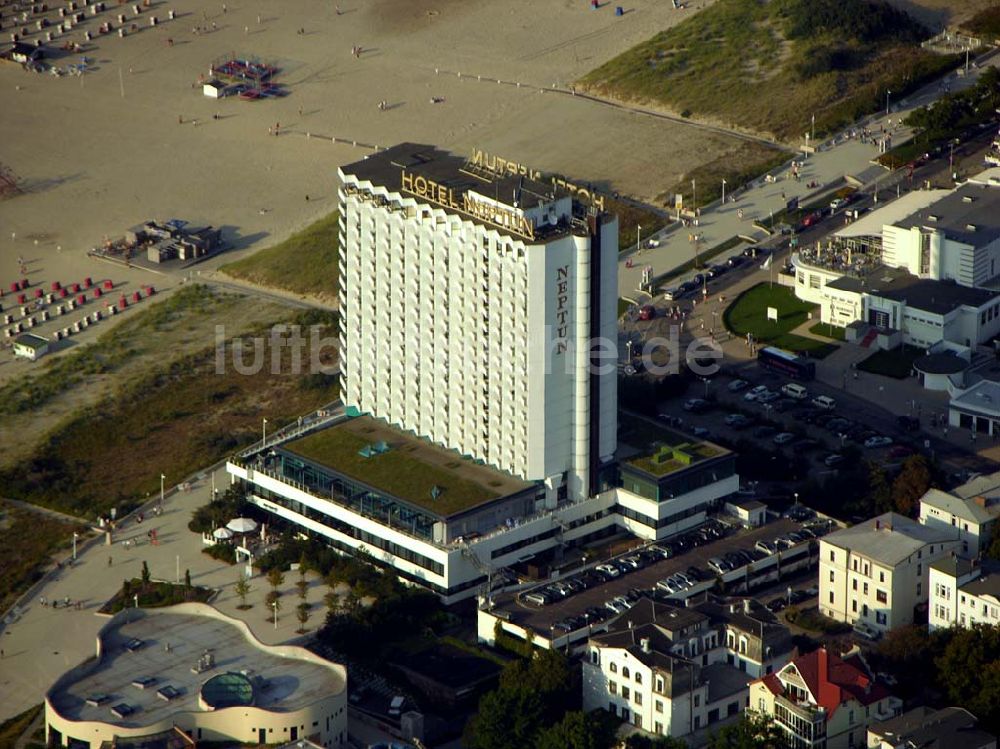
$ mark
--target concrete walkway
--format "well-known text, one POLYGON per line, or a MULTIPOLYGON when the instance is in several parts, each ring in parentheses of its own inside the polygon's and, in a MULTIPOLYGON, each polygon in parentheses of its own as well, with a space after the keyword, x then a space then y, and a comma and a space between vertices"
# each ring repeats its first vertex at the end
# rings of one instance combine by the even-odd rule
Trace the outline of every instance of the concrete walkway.
MULTIPOLYGON (((0 637, 5 656, 0 662, 0 722, 42 702, 49 685, 66 670, 94 654, 97 631, 107 621, 95 611, 120 588, 124 579, 140 576, 142 562, 147 561, 153 578, 174 581, 189 569, 193 583, 222 590, 213 603, 220 611, 246 621, 256 636, 267 644, 298 638, 294 611, 299 602, 295 585, 299 573, 286 573, 277 630, 269 620, 263 601, 270 586, 261 575, 252 580, 248 602, 253 608, 243 613, 235 608, 240 602, 232 588, 244 566, 229 566, 204 555, 201 536, 186 529, 193 510, 211 499, 211 476, 207 474, 193 483, 191 490, 168 497, 161 517, 149 516, 140 526, 131 523, 117 533, 113 547, 98 544, 82 552, 74 566, 68 567, 36 593, 51 601, 66 598, 82 602, 82 610, 42 607, 37 599, 25 607, 19 620, 9 625, 0 637), (146 531, 156 527, 161 544, 153 546, 147 542, 146 531), (138 545, 126 550, 120 541, 133 539, 138 545)), ((322 625, 326 611, 321 599, 328 589, 315 575, 311 575, 308 599, 313 613, 305 628, 313 630, 322 625)), ((214 477, 220 490, 229 485, 228 475, 220 468, 214 477)))
MULTIPOLYGON (((776 182, 758 180, 758 184, 746 190, 736 184, 727 186, 727 199, 734 194, 738 200, 722 205, 718 202, 702 209, 698 226, 681 227, 675 223, 652 237, 660 243, 658 247, 626 250, 621 253, 619 267, 619 296, 641 300, 649 298, 640 289, 643 267, 651 265, 653 278, 669 271, 693 258, 694 248, 689 235, 699 234, 699 252, 713 248, 738 235, 755 234, 751 223, 755 218, 767 225, 771 215, 783 210, 788 200, 796 196, 804 206, 849 174, 869 184, 888 179, 891 173, 881 167, 872 168, 872 162, 878 155, 877 146, 871 142, 862 144, 859 139, 847 139, 841 134, 824 144, 814 153, 797 157, 803 164, 798 182, 792 179, 787 165, 774 173, 776 182), (628 268, 625 262, 631 258, 634 267, 628 268), (817 187, 809 188, 811 182, 819 183, 817 187)), ((898 145, 911 138, 911 130, 899 124, 913 109, 930 103, 942 95, 940 82, 935 81, 903 101, 890 103, 891 113, 877 116, 855 126, 859 131, 864 123, 877 137, 882 126, 892 133, 892 145, 898 145)), ((993 53, 965 76, 951 74, 945 79, 954 93, 974 84, 983 70, 998 63, 998 53, 993 53)))

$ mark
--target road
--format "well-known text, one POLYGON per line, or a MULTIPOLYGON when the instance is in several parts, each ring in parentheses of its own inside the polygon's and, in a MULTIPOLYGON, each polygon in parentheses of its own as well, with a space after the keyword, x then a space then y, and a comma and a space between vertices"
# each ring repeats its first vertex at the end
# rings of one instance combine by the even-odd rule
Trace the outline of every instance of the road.
POLYGON ((825 143, 819 144, 815 153, 796 157, 803 165, 799 182, 791 179, 787 164, 775 173, 776 181, 768 182, 761 178, 749 189, 737 188, 735 192, 736 202, 714 203, 702 209, 697 226, 681 227, 675 222, 651 238, 660 244, 656 247, 626 250, 621 253, 619 265, 619 296, 637 301, 648 300, 649 295, 640 289, 644 266, 651 266, 654 277, 674 269, 694 257, 695 245, 689 238, 699 234, 698 251, 710 250, 737 235, 747 235, 759 240, 765 238, 767 233, 752 228, 752 218, 768 221, 769 216, 783 209, 788 199, 796 197, 803 206, 836 186, 848 175, 858 178, 867 186, 880 182, 883 189, 906 177, 904 169, 891 174, 881 167, 873 167, 873 160, 878 154, 876 146, 845 135, 852 129, 860 130, 865 125, 877 134, 882 127, 892 132, 893 144, 905 142, 911 135, 911 130, 900 123, 912 110, 930 103, 942 95, 942 83, 946 81, 954 93, 974 84, 983 70, 998 63, 1000 53, 994 52, 984 58, 965 77, 951 73, 944 79, 929 84, 903 101, 890 102, 890 111, 856 124, 825 143), (632 268, 626 265, 631 258, 632 268))

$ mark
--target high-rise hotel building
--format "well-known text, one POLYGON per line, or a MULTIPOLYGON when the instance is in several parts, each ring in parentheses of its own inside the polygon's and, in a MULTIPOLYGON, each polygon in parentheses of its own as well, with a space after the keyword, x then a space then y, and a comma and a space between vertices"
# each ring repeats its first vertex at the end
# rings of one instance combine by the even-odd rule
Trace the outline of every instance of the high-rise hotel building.
POLYGON ((545 181, 521 166, 479 152, 470 161, 427 145, 404 143, 340 169, 340 283, 342 396, 344 404, 525 480, 545 482, 552 504, 561 492, 573 500, 596 495, 601 466, 612 461, 616 447, 617 219, 600 211, 590 196, 562 182, 545 181))

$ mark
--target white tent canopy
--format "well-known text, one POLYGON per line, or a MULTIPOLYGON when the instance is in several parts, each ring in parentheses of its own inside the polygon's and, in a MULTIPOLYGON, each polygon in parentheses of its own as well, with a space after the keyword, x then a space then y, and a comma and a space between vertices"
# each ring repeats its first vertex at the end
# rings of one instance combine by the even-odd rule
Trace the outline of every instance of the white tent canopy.
POLYGON ((249 518, 241 518, 232 519, 227 525, 226 528, 236 533, 250 533, 256 530, 258 526, 257 522, 249 518))
POLYGON ((212 535, 216 539, 220 540, 224 540, 232 538, 234 534, 232 531, 225 527, 221 527, 214 530, 212 535))

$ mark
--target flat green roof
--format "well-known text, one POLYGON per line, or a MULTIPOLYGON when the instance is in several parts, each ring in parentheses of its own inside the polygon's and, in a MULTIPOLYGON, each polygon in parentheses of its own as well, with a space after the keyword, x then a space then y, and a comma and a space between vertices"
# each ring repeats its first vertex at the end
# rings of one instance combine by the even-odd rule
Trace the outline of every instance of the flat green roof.
POLYGON ((363 416, 344 420, 322 430, 283 445, 283 449, 357 480, 387 494, 442 516, 452 515, 501 497, 511 495, 528 488, 533 484, 465 458, 453 451, 400 431, 373 417, 363 416), (380 445, 386 446, 385 452, 377 452, 374 448, 380 445), (371 453, 366 458, 362 452, 371 453))
POLYGON ((727 454, 728 450, 712 443, 700 440, 667 427, 655 421, 627 412, 621 412, 619 416, 619 447, 631 448, 623 451, 629 453, 622 461, 657 478, 661 478, 671 473, 696 465, 700 462, 727 454))

